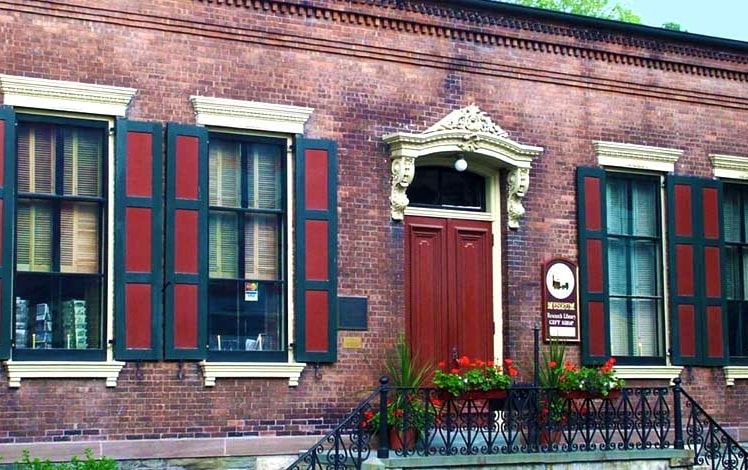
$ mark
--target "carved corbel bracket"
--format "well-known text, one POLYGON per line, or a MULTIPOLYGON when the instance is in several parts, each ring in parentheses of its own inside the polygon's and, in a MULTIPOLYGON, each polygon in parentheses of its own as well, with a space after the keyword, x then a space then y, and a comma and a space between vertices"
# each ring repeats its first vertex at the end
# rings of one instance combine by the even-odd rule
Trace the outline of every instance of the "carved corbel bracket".
POLYGON ((406 193, 406 191, 413 179, 415 170, 414 157, 401 156, 392 158, 391 168, 392 176, 390 201, 391 209, 391 218, 394 220, 403 220, 404 216, 404 212, 409 203, 406 193))
POLYGON ((529 179, 530 170, 527 168, 520 168, 514 167, 509 171, 508 178, 507 204, 508 222, 508 227, 514 229, 519 228, 519 222, 525 211, 522 201, 529 187, 529 179))

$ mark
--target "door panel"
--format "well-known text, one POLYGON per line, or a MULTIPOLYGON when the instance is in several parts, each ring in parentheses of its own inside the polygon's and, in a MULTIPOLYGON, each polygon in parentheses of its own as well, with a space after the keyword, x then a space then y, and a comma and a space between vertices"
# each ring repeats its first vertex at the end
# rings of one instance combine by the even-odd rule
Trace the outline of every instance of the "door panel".
POLYGON ((441 356, 443 351, 448 350, 448 340, 447 321, 435 319, 447 302, 446 279, 445 275, 447 232, 446 221, 441 219, 423 218, 413 218, 408 222, 406 238, 406 264, 407 318, 406 333, 410 346, 420 359, 428 361, 441 356))
POLYGON ((420 358, 431 361, 450 360, 455 353, 473 358, 493 359, 492 276, 491 249, 491 226, 489 222, 423 217, 406 217, 406 285, 407 335, 411 345, 420 358))
POLYGON ((456 348, 457 354, 486 360, 493 358, 492 279, 491 266, 491 236, 490 223, 460 220, 454 220, 449 224, 449 253, 455 258, 448 263, 448 291, 455 300, 449 315, 449 329, 453 344, 449 348, 456 348))

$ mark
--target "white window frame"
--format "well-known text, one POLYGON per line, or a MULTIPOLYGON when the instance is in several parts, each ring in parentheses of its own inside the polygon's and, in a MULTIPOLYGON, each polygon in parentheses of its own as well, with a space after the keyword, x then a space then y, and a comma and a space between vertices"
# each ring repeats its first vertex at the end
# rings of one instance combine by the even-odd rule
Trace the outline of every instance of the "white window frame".
MULTIPOLYGON (((258 102, 199 96, 191 96, 190 100, 194 108, 197 124, 208 127, 212 131, 235 133, 239 132, 285 138, 290 142, 294 135, 303 133, 305 124, 313 112, 312 108, 258 102)), ((294 270, 289 268, 287 278, 287 343, 288 362, 228 362, 200 361, 205 387, 215 386, 216 378, 287 378, 290 386, 297 386, 302 372, 307 364, 294 361, 291 345, 294 335, 294 307, 292 291, 294 283, 294 270)), ((294 154, 289 144, 287 153, 286 192, 287 201, 293 201, 294 186, 293 182, 294 154)), ((286 219, 287 233, 293 233, 293 204, 288 204, 286 219)), ((292 237, 289 237, 285 248, 289 267, 294 266, 292 237)))
MULTIPOLYGON (((593 141, 592 143, 599 165, 605 169, 660 174, 662 178, 667 173, 675 172, 675 163, 683 154, 683 150, 634 144, 600 141, 593 141)), ((683 368, 670 364, 670 356, 665 354, 666 364, 661 366, 616 366, 617 376, 626 379, 667 379, 672 383, 675 378, 679 376, 683 368)), ((669 334, 670 327, 668 315, 668 286, 666 281, 663 287, 663 301, 665 333, 665 351, 669 349, 669 334)), ((665 239, 662 246, 663 278, 667 278, 668 261, 665 246, 665 239)), ((665 211, 663 211, 661 233, 666 234, 667 230, 665 217, 665 211)), ((661 192, 660 201, 664 200, 661 192)))
MULTIPOLYGON (((110 129, 114 128, 115 118, 126 116, 128 105, 138 90, 130 88, 0 74, 0 91, 5 105, 13 106, 17 113, 106 121, 110 129)), ((36 378, 104 378, 108 387, 115 387, 120 372, 126 362, 115 361, 111 342, 113 338, 114 279, 113 256, 107 256, 106 272, 108 281, 105 294, 107 301, 106 317, 108 326, 104 337, 106 357, 104 361, 15 361, 11 359, 5 362, 10 388, 20 387, 21 379, 36 378)), ((107 212, 114 215, 114 171, 109 171, 106 183, 108 190, 107 212)), ((114 216, 107 217, 106 251, 110 252, 114 242, 114 216)), ((114 170, 114 136, 111 132, 108 139, 108 168, 114 170)))
MULTIPOLYGON (((709 154, 708 156, 712 164, 713 176, 722 179, 739 181, 745 183, 748 179, 748 157, 722 154, 709 154)), ((748 379, 748 366, 728 365, 723 368, 725 378, 726 386, 734 386, 737 379, 748 379)))

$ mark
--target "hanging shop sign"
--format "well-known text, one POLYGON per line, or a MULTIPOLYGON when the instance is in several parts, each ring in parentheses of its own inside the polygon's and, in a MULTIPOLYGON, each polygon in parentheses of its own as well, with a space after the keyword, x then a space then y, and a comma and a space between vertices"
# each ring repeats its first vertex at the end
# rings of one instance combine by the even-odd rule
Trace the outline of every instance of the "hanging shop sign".
POLYGON ((580 342, 577 276, 577 265, 563 258, 556 258, 543 264, 543 297, 542 301, 543 325, 543 336, 546 341, 551 340, 571 342, 580 342))

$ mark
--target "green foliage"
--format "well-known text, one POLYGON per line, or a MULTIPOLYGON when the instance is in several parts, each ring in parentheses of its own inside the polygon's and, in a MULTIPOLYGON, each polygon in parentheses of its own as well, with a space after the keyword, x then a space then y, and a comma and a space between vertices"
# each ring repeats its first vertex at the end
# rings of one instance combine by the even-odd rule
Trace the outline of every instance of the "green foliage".
POLYGON ((680 31, 685 32, 682 28, 680 24, 673 22, 667 22, 661 25, 665 29, 676 31, 680 31))
POLYGON ((560 372, 558 385, 559 389, 566 392, 571 391, 580 391, 600 394, 603 396, 607 396, 611 390, 619 389, 625 385, 625 381, 617 377, 614 367, 615 362, 615 358, 610 358, 601 367, 579 367, 570 363, 566 363, 560 372))
POLYGON ((68 462, 54 463, 47 459, 43 461, 37 457, 32 460, 28 450, 24 450, 22 460, 15 463, 15 468, 19 470, 117 470, 117 464, 115 460, 103 456, 98 459, 94 458, 91 449, 85 449, 85 460, 80 460, 76 455, 68 462))
MULTIPOLYGON (((414 429, 420 432, 426 429, 433 423, 436 412, 436 404, 425 402, 419 394, 407 392, 395 391, 395 397, 387 402, 387 423, 390 428, 402 431, 409 429, 414 429)), ((377 433, 379 429, 381 419, 380 413, 373 410, 368 410, 364 413, 362 426, 372 433, 377 433)))
POLYGON ((642 19, 631 10, 626 8, 618 4, 610 4, 609 0, 502 0, 507 3, 511 3, 526 6, 546 9, 581 15, 626 22, 631 23, 640 24, 642 19))
POLYGON ((543 352, 542 359, 539 369, 539 382, 542 387, 554 388, 558 387, 561 374, 563 370, 563 366, 565 357, 565 343, 551 340, 549 344, 548 350, 543 352))
POLYGON ((404 335, 400 334, 394 348, 388 355, 385 360, 385 373, 390 377, 390 386, 394 387, 417 388, 421 387, 431 372, 431 366, 426 363, 421 363, 418 357, 411 350, 405 339, 404 335))
POLYGON ((433 381, 434 385, 448 392, 454 396, 458 396, 465 391, 478 390, 486 391, 506 389, 510 387, 517 372, 511 359, 507 358, 504 362, 504 368, 493 363, 493 361, 471 360, 465 355, 457 360, 456 367, 447 370, 446 364, 442 362, 438 363, 438 367, 435 371, 433 381))

